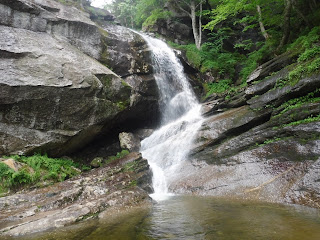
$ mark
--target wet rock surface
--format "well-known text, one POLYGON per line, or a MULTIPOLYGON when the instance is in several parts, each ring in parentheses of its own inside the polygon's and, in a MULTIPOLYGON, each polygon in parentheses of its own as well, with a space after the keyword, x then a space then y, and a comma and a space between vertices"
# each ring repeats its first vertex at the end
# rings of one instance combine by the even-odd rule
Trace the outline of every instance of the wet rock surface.
POLYGON ((107 212, 117 208, 143 205, 147 205, 151 203, 147 192, 153 191, 150 185, 152 175, 147 160, 143 159, 140 153, 131 153, 125 157, 114 161, 106 166, 96 169, 90 171, 68 180, 48 187, 32 190, 25 190, 9 196, 0 198, 0 235, 8 235, 15 236, 29 234, 36 232, 65 226, 80 221, 94 217, 103 212, 107 212))

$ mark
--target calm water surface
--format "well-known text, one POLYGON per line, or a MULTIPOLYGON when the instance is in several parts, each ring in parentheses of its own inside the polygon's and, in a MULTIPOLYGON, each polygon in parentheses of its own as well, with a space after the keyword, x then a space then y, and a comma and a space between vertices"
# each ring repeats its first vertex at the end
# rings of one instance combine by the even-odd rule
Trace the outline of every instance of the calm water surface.
POLYGON ((296 206, 286 206, 274 204, 269 204, 238 201, 230 201, 206 197, 185 197, 177 196, 156 204, 151 210, 138 210, 113 219, 88 221, 77 225, 46 233, 37 234, 29 237, 16 238, 20 240, 54 240, 64 240, 68 239, 77 240, 119 240, 168 239, 199 240, 203 239, 222 240, 257 239, 270 240, 316 240, 320 239, 320 212, 317 210, 296 206))

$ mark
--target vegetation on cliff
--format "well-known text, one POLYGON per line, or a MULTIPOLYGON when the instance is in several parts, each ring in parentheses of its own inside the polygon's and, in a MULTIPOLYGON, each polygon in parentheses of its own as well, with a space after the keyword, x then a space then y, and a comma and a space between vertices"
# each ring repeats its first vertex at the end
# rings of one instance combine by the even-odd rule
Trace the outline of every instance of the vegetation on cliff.
POLYGON ((4 159, 8 159, 9 164, 4 164, 6 163, 0 161, 0 194, 7 191, 9 189, 17 190, 23 186, 29 185, 30 186, 39 187, 49 185, 55 182, 60 182, 70 178, 77 175, 81 173, 80 167, 84 170, 90 169, 86 166, 82 166, 78 163, 73 162, 72 160, 59 158, 50 158, 46 155, 35 154, 35 155, 27 157, 25 156, 19 156, 17 155, 9 157, 4 157, 4 159), (9 165, 13 165, 15 169, 8 166, 9 165))
MULTIPOLYGON (((287 51, 293 51, 297 57, 288 78, 284 82, 296 83, 302 77, 319 71, 320 64, 319 57, 319 41, 320 29, 318 25, 320 18, 320 5, 317 1, 295 0, 270 0, 266 1, 258 0, 253 1, 219 0, 190 0, 186 1, 170 0, 128 0, 124 1, 114 0, 111 6, 105 6, 112 11, 122 24, 132 27, 152 30, 152 25, 160 24, 162 18, 175 22, 180 22, 188 24, 188 10, 196 8, 198 26, 202 28, 203 39, 199 41, 199 32, 194 38, 184 39, 187 45, 172 44, 172 46, 185 51, 189 62, 203 73, 209 73, 213 78, 204 84, 207 96, 214 92, 218 93, 229 90, 231 86, 244 84, 250 75, 258 66, 287 51)), ((194 20, 192 20, 192 30, 194 36, 197 29, 193 28, 194 20)), ((171 36, 163 36, 174 40, 174 32, 171 36)))

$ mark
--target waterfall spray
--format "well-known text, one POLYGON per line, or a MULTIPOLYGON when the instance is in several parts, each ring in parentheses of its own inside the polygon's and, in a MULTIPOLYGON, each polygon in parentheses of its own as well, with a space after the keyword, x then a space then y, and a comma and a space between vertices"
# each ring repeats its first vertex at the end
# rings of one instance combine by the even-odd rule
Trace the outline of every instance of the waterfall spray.
POLYGON ((179 164, 187 159, 191 144, 197 131, 200 127, 202 123, 202 119, 200 110, 201 106, 198 102, 196 97, 186 76, 183 71, 183 67, 175 55, 174 51, 170 48, 162 41, 139 33, 147 42, 152 52, 154 72, 154 75, 159 89, 160 95, 161 127, 157 130, 149 137, 143 140, 141 144, 141 152, 143 157, 147 159, 153 172, 153 183, 154 193, 150 196, 156 200, 166 199, 170 192, 170 180, 176 174, 178 174, 179 164))

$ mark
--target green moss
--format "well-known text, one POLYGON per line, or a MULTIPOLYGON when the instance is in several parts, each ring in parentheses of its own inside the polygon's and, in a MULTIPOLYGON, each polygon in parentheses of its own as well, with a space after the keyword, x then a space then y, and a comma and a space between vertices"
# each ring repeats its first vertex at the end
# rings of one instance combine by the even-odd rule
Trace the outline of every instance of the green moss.
POLYGON ((137 161, 134 161, 130 162, 124 165, 123 170, 125 172, 134 172, 137 167, 138 167, 139 163, 137 161))
POLYGON ((289 49, 299 49, 301 53, 300 54, 298 60, 297 59, 298 64, 293 70, 289 72, 288 82, 292 85, 296 84, 300 80, 305 77, 309 76, 315 73, 319 73, 320 71, 320 27, 314 27, 309 33, 305 35, 300 37, 289 46, 289 49))
POLYGON ((161 9, 156 9, 152 11, 150 16, 143 22, 142 26, 145 27, 152 26, 156 23, 158 19, 166 19, 170 17, 170 13, 169 11, 165 11, 161 9))
POLYGON ((81 9, 81 6, 80 1, 83 1, 81 0, 76 0, 78 1, 70 0, 58 0, 58 2, 62 3, 64 5, 69 6, 73 6, 79 8, 77 9, 81 9))
POLYGON ((290 126, 294 126, 302 124, 310 123, 313 122, 320 121, 320 113, 319 115, 315 117, 311 116, 305 119, 304 119, 297 121, 293 122, 283 125, 283 127, 290 126))
POLYGON ((128 108, 130 104, 129 100, 125 100, 127 101, 120 101, 116 103, 117 106, 120 111, 122 111, 128 108))
POLYGON ((319 89, 316 90, 304 96, 297 98, 291 99, 288 101, 284 103, 277 108, 278 112, 280 110, 282 111, 276 115, 275 115, 271 118, 276 118, 281 116, 286 112, 292 109, 295 109, 300 107, 304 104, 309 103, 313 103, 320 102, 320 97, 316 97, 317 94, 318 96, 320 92, 319 89))
POLYGON ((131 86, 123 80, 121 80, 121 84, 125 87, 129 87, 131 91, 131 86))
POLYGON ((112 75, 105 75, 101 77, 100 80, 104 86, 109 87, 111 86, 112 82, 112 75))
POLYGON ((130 187, 138 186, 137 185, 137 180, 132 180, 134 181, 130 181, 129 186, 130 187))
POLYGON ((112 162, 116 160, 124 157, 130 153, 128 150, 121 150, 123 151, 119 152, 114 156, 110 156, 106 159, 108 160, 105 160, 105 164, 111 163, 112 162))
POLYGON ((271 44, 268 42, 266 42, 259 50, 251 52, 248 56, 244 61, 243 63, 243 67, 240 73, 240 77, 242 78, 242 82, 245 82, 254 70, 260 65, 264 62, 268 60, 268 56, 270 56, 271 50, 271 44))
POLYGON ((270 144, 276 142, 284 140, 288 140, 290 138, 288 137, 281 137, 283 138, 277 137, 273 137, 275 138, 265 140, 262 145, 270 144))
POLYGON ((105 37, 107 37, 109 34, 106 30, 100 27, 98 27, 98 29, 102 36, 103 35, 105 37))

